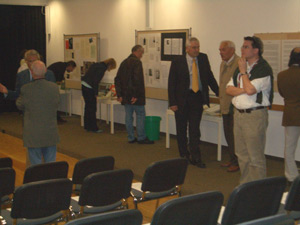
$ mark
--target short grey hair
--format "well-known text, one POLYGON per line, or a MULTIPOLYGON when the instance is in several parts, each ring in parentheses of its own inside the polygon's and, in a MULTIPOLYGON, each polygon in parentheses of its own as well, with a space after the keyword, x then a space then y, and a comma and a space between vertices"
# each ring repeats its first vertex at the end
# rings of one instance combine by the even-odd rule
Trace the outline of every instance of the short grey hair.
POLYGON ((221 45, 222 44, 226 44, 227 47, 235 49, 235 45, 232 41, 228 40, 224 40, 219 44, 221 45))
POLYGON ((47 69, 45 65, 42 61, 38 60, 34 62, 33 63, 31 69, 32 69, 32 73, 36 76, 40 77, 44 77, 44 76, 47 71, 47 69))
POLYGON ((196 42, 200 43, 198 39, 196 37, 193 37, 189 38, 186 42, 186 47, 189 47, 191 44, 191 42, 196 42))
POLYGON ((28 61, 29 56, 37 56, 37 57, 40 61, 40 55, 36 50, 32 49, 27 51, 26 50, 24 57, 25 60, 28 61))
POLYGON ((141 49, 142 49, 144 48, 140 45, 136 45, 134 46, 133 46, 131 51, 132 53, 137 51, 141 49))

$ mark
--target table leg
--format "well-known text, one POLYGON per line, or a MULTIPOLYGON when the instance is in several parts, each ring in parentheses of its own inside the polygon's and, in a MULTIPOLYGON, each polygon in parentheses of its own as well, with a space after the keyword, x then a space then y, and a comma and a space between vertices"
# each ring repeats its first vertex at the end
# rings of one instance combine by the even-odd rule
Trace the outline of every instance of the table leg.
POLYGON ((68 106, 69 108, 69 116, 73 115, 72 114, 72 98, 71 89, 68 94, 68 98, 69 102, 68 106))
POLYGON ((220 161, 221 161, 222 155, 222 121, 220 121, 216 124, 218 124, 218 145, 217 156, 217 160, 220 161))
POLYGON ((170 141, 169 126, 169 115, 167 110, 166 115, 166 148, 170 148, 170 141))
POLYGON ((113 104, 110 104, 110 115, 111 129, 111 134, 114 134, 114 113, 113 104))
POLYGON ((84 124, 84 120, 83 122, 84 118, 84 107, 85 103, 83 98, 81 95, 81 126, 85 125, 84 124))

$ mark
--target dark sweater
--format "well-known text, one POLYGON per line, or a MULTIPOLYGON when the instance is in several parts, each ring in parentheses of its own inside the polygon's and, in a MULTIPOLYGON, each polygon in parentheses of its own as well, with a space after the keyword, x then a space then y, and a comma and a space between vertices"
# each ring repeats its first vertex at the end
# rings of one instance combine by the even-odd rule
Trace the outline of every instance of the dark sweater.
POLYGON ((91 86, 95 93, 95 95, 98 95, 98 90, 99 84, 103 77, 107 69, 107 65, 103 62, 100 62, 92 64, 86 73, 81 79, 81 80, 86 82, 87 84, 91 86))

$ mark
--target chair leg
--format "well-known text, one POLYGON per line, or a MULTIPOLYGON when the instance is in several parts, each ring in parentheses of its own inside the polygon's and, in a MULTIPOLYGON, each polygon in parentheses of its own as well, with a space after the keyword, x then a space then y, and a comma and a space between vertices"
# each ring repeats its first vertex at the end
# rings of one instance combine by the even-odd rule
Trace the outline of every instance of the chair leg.
POLYGON ((156 202, 155 211, 158 207, 159 203, 159 199, 157 199, 156 202))
POLYGON ((67 221, 72 220, 76 218, 76 215, 72 208, 72 206, 70 206, 68 211, 67 220, 67 221))
POLYGON ((135 209, 138 209, 138 204, 137 199, 135 199, 133 200, 135 209))
POLYGON ((178 197, 181 197, 181 190, 182 186, 180 185, 176 186, 176 187, 178 195, 178 197))
POLYGON ((129 208, 128 205, 128 200, 126 199, 122 199, 122 206, 120 207, 128 209, 129 208))

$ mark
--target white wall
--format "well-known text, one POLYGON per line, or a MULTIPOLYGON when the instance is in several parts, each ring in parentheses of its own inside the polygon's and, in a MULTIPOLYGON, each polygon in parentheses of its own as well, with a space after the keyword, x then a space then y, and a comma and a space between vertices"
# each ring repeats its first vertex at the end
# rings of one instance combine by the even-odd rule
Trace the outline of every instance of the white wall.
MULTIPOLYGON (((135 30, 146 30, 146 2, 150 1, 151 11, 149 20, 152 29, 158 30, 165 29, 173 29, 192 28, 192 35, 200 38, 201 51, 208 54, 213 72, 218 81, 220 59, 218 48, 221 40, 229 39, 235 42, 238 55, 243 41, 243 37, 256 33, 277 32, 300 32, 300 0, 211 0, 83 0, 50 0, 48 4, 50 8, 50 19, 51 37, 47 42, 47 64, 63 60, 63 34, 72 34, 95 33, 100 32, 100 60, 110 57, 114 57, 118 64, 130 53, 130 49, 135 43, 135 30)), ((281 125, 282 112, 270 111, 269 116, 269 123, 266 154, 283 157, 284 131, 281 125)), ((157 115, 162 117, 161 126, 161 131, 165 131, 165 111, 168 106, 167 102, 147 98, 146 110, 148 115, 157 115)), ((216 142, 217 130, 212 123, 204 122, 201 127, 203 140, 216 142)), ((80 114, 80 91, 73 91, 73 114, 80 114)), ((124 108, 118 105, 115 110, 115 122, 124 123, 124 108)), ((105 75, 104 81, 113 82, 117 70, 113 70, 105 75)), ((274 104, 283 104, 282 98, 276 93, 274 104)), ((172 135, 176 133, 174 123, 170 119, 172 135)), ((300 159, 300 151, 297 151, 297 159, 300 159)), ((0 3, 8 1, 0 0, 0 3)), ((223 143, 226 143, 223 137, 223 143)))

